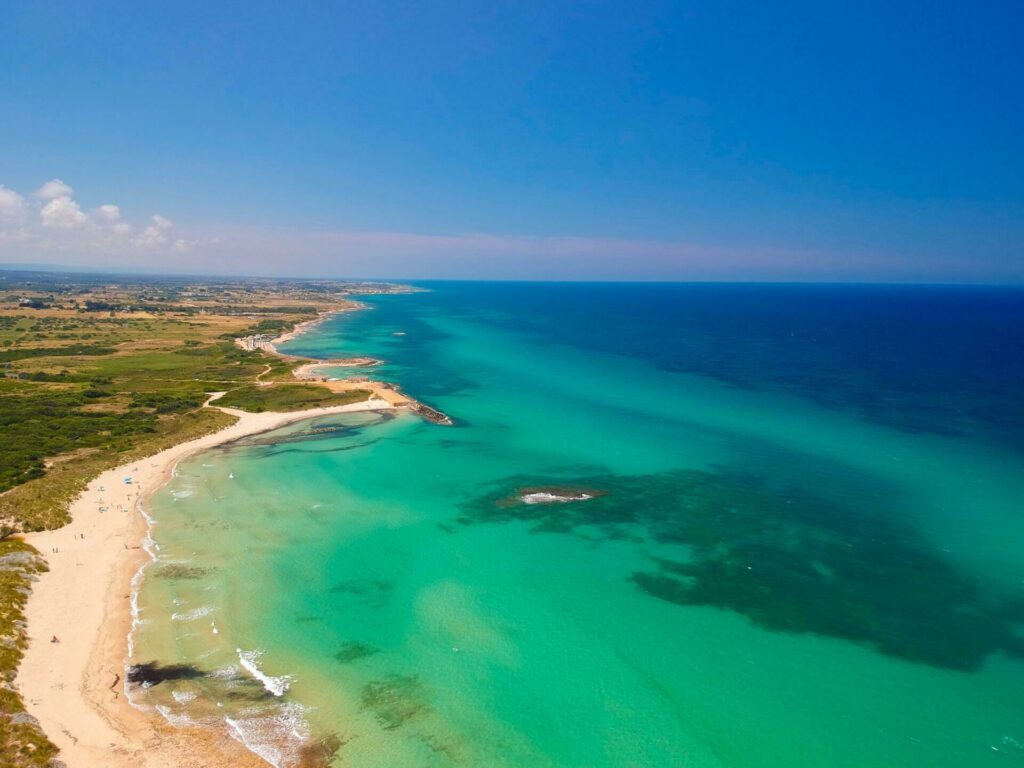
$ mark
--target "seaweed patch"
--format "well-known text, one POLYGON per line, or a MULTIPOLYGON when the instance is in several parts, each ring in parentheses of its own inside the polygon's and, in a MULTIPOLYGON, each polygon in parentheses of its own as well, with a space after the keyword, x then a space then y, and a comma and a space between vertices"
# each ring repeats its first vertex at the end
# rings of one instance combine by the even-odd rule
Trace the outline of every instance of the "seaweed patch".
POLYGON ((370 644, 356 641, 350 641, 343 644, 334 655, 335 660, 343 664, 348 664, 379 653, 380 649, 370 644))
POLYGON ((361 697, 363 707, 372 713, 384 730, 394 730, 427 713, 430 709, 425 700, 423 687, 417 676, 392 675, 382 679, 370 682, 363 687, 361 697))
POLYGON ((680 559, 652 558, 652 569, 631 573, 630 580, 647 595, 679 606, 709 606, 741 613, 757 626, 773 631, 817 634, 856 642, 885 655, 940 668, 965 671, 978 670, 989 655, 1000 651, 1024 659, 1024 639, 1015 631, 1024 618, 1024 602, 993 595, 951 563, 916 530, 901 521, 899 511, 883 498, 864 506, 729 469, 715 471, 685 470, 633 476, 606 474, 564 480, 512 477, 500 482, 494 491, 463 506, 458 522, 464 525, 518 521, 530 523, 532 532, 573 535, 590 540, 636 538, 640 541, 682 545, 689 556, 680 559), (523 488, 602 489, 607 492, 579 503, 527 503, 522 497, 523 488))
POLYGON ((330 593, 348 596, 370 607, 384 607, 390 600, 394 586, 392 583, 375 579, 352 579, 335 584, 331 589, 330 593))

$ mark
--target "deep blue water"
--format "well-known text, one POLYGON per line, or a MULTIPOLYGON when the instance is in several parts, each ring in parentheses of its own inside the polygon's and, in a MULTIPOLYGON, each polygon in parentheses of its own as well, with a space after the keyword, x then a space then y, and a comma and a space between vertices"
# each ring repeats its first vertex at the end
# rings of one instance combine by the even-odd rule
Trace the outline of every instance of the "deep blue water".
MULTIPOLYGON (((408 335, 394 338, 388 349, 388 361, 402 369, 401 381, 412 391, 427 398, 471 387, 471 379, 434 358, 426 368, 423 357, 442 334, 422 319, 423 315, 461 317, 535 335, 537 341, 645 359, 663 370, 709 376, 737 387, 787 393, 906 431, 979 438, 1024 450, 1024 289, 995 287, 762 284, 671 284, 423 282, 420 286, 437 290, 412 297, 374 298, 375 313, 356 313, 337 326, 356 337, 403 328, 408 335)), ((301 339, 290 347, 296 354, 317 353, 321 348, 301 339)))

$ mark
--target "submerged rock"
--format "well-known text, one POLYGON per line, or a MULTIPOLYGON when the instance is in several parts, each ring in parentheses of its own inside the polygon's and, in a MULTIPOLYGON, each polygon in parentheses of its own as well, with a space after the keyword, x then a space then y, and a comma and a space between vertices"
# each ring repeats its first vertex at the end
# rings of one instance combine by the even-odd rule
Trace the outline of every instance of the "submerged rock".
POLYGON ((518 490, 517 497, 520 502, 527 504, 544 504, 586 501, 606 494, 606 492, 598 489, 585 489, 560 486, 547 486, 545 487, 525 488, 518 490))

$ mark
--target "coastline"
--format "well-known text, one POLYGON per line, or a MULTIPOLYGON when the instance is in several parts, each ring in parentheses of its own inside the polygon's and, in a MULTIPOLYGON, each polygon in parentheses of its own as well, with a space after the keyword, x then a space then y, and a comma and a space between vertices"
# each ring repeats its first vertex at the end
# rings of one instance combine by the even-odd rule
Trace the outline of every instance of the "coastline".
POLYGON ((192 454, 238 438, 268 431, 292 422, 331 414, 394 408, 388 401, 372 401, 291 412, 250 413, 229 408, 221 408, 238 419, 226 428, 107 471, 92 480, 85 491, 71 505, 71 523, 61 529, 29 534, 23 537, 46 557, 50 569, 35 581, 25 612, 30 640, 15 681, 29 711, 61 751, 60 759, 74 768, 96 766, 115 768, 170 768, 174 766, 266 766, 265 762, 227 734, 199 728, 177 728, 130 704, 124 692, 124 676, 132 618, 132 579, 150 557, 142 547, 149 528, 139 506, 170 478, 174 465, 192 454))
POLYGON ((349 299, 351 306, 319 312, 316 318, 296 324, 292 329, 272 339, 267 346, 267 350, 276 355, 286 359, 308 359, 282 352, 276 346, 290 341, 318 326, 336 315, 368 309, 368 305, 361 302, 349 299))
POLYGON ((297 324, 292 330, 273 339, 265 348, 270 353, 287 360, 296 361, 300 360, 307 361, 292 371, 295 378, 301 381, 317 384, 335 392, 343 392, 358 388, 369 388, 374 397, 387 401, 395 407, 406 408, 432 423, 447 426, 455 424, 450 416, 403 393, 396 384, 359 377, 342 380, 329 380, 315 372, 318 368, 331 367, 373 368, 385 362, 376 358, 363 356, 333 359, 318 359, 293 355, 280 351, 276 345, 293 339, 338 314, 370 309, 368 305, 361 302, 354 302, 355 306, 324 312, 312 320, 297 324))

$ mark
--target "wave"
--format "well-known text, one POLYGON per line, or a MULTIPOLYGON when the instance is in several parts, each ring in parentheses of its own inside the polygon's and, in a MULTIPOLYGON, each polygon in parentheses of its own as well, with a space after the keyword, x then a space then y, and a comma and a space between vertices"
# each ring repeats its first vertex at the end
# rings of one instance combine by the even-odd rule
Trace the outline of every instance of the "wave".
MULTIPOLYGON (((229 664, 206 674, 211 678, 220 679, 228 691, 246 673, 257 681, 278 700, 266 707, 248 707, 228 713, 233 708, 228 701, 221 702, 191 690, 172 690, 165 702, 157 703, 141 692, 148 686, 124 686, 124 693, 130 704, 141 711, 157 712, 172 727, 208 726, 224 730, 244 747, 275 768, 295 768, 299 763, 302 749, 310 740, 310 730, 303 705, 282 699, 294 679, 289 675, 274 676, 264 673, 259 664, 263 650, 246 651, 237 648, 239 664, 229 664), (211 705, 218 714, 209 718, 211 705)), ((147 556, 132 576, 130 592, 131 627, 129 631, 124 680, 133 663, 138 647, 139 628, 149 620, 143 617, 140 594, 146 568, 157 562, 164 563, 154 537, 156 522, 140 499, 133 506, 145 521, 146 529, 142 547, 147 556)), ((193 609, 176 611, 169 616, 173 622, 192 622, 210 616, 210 630, 215 636, 221 632, 212 616, 213 607, 204 605, 193 609)), ((170 493, 174 499, 186 499, 197 491, 190 487, 170 493)), ((168 563, 184 564, 190 561, 166 559, 168 563)), ((175 463, 171 476, 179 477, 179 468, 175 463)))
POLYGON ((241 669, 237 666, 232 664, 214 670, 209 673, 210 676, 216 678, 228 679, 236 677, 240 673, 241 669))
POLYGON ((263 655, 263 650, 244 651, 240 648, 236 648, 241 666, 255 678, 261 682, 267 691, 278 697, 283 696, 290 686, 293 678, 289 675, 277 676, 271 676, 264 673, 258 666, 259 659, 263 655))
POLYGON ((249 717, 224 717, 232 735, 249 750, 276 768, 285 768, 295 764, 300 750, 309 741, 309 728, 305 718, 305 709, 297 703, 288 703, 279 707, 274 715, 249 717))
POLYGON ((549 492, 533 492, 524 494, 520 497, 521 501, 526 504, 562 503, 567 502, 589 500, 594 496, 586 493, 570 494, 561 495, 549 492))
POLYGON ((133 575, 130 584, 130 603, 131 623, 127 640, 127 657, 125 661, 126 671, 135 650, 135 638, 138 628, 145 622, 141 617, 141 608, 139 602, 139 596, 144 570, 153 562, 157 560, 159 548, 152 536, 155 520, 147 511, 144 504, 140 500, 136 502, 135 507, 146 522, 146 534, 142 543, 142 548, 150 559, 143 562, 133 575))
POLYGON ((188 611, 171 613, 171 619, 175 621, 193 621, 207 616, 211 614, 213 610, 211 606, 202 606, 188 611))
MULTIPOLYGON (((162 716, 166 722, 175 727, 206 727, 224 730, 245 748, 276 768, 296 768, 300 765, 302 750, 310 741, 311 730, 306 717, 307 708, 295 702, 278 702, 266 707, 246 706, 228 714, 228 704, 207 699, 198 692, 176 690, 171 693, 175 703, 156 703, 152 708, 162 716), (209 708, 215 704, 217 715, 209 708)), ((223 678, 231 671, 238 673, 240 668, 233 666, 223 670, 223 678)))
POLYGON ((171 725, 177 727, 187 727, 195 724, 193 720, 187 715, 183 713, 175 713, 168 707, 164 705, 158 704, 154 707, 164 718, 171 725))
POLYGON ((198 695, 195 691, 186 691, 174 690, 172 693, 173 698, 180 704, 186 704, 196 699, 198 695))

